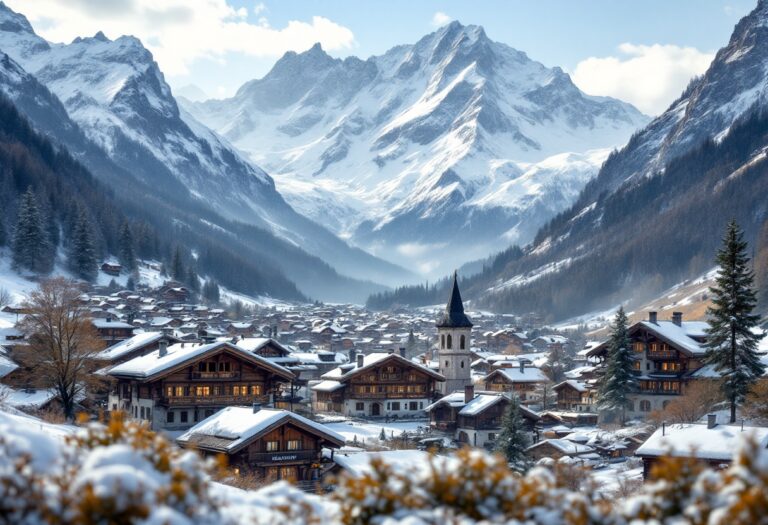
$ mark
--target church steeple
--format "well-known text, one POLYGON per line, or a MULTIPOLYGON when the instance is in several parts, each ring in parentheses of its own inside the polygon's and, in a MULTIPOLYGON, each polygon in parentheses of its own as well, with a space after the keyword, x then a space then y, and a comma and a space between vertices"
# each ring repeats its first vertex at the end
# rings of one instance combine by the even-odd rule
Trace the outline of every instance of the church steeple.
POLYGON ((444 312, 436 324, 437 328, 471 328, 473 325, 470 320, 465 314, 462 300, 458 285, 457 271, 454 271, 453 278, 452 288, 450 296, 444 312))

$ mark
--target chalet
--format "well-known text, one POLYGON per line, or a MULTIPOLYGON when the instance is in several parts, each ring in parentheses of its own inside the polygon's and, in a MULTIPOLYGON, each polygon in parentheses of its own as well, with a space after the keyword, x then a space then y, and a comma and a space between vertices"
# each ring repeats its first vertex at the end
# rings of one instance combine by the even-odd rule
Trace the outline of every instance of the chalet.
POLYGON ((553 389, 557 396, 557 409, 561 411, 590 412, 595 412, 596 388, 592 383, 568 379, 554 386, 553 389))
POLYGON ((348 416, 397 417, 423 415, 425 407, 432 403, 437 394, 437 383, 445 380, 443 376, 424 366, 414 363, 398 353, 375 353, 367 355, 358 354, 352 362, 338 367, 322 375, 323 381, 312 388, 312 401, 314 410, 322 412, 337 412, 348 416))
POLYGON ((323 449, 337 449, 344 446, 344 437, 322 425, 287 410, 261 409, 258 404, 253 407, 227 407, 195 425, 176 440, 181 447, 195 449, 206 455, 226 454, 230 466, 236 475, 254 474, 266 482, 285 480, 311 489, 334 464, 323 456, 323 449))
POLYGON ((109 398, 109 411, 121 410, 127 412, 135 419, 147 421, 152 429, 186 429, 224 407, 272 402, 283 386, 295 379, 294 374, 285 368, 227 342, 217 342, 208 344, 190 344, 182 343, 167 347, 161 343, 157 350, 117 365, 108 370, 107 374, 115 380, 109 398))
POLYGON ((145 355, 158 349, 162 343, 166 346, 180 342, 178 338, 159 332, 141 332, 129 338, 119 342, 103 350, 96 355, 95 359, 102 362, 107 365, 114 365, 131 360, 133 358, 145 355))
POLYGON ((113 276, 119 276, 122 270, 122 266, 118 263, 112 262, 104 262, 100 268, 102 272, 108 275, 113 276))
MULTIPOLYGON (((635 358, 634 369, 640 389, 629 396, 630 404, 627 413, 628 417, 643 418, 652 411, 662 409, 672 400, 683 394, 685 384, 690 380, 691 374, 703 366, 703 360, 706 353, 705 345, 708 322, 683 322, 681 312, 674 312, 670 321, 658 321, 656 312, 650 312, 648 320, 635 323, 628 330, 635 358)), ((605 359, 610 344, 606 341, 589 351, 588 356, 605 359)))
POLYGON ((566 439, 545 439, 530 446, 527 450, 529 456, 534 460, 538 460, 544 458, 551 458, 556 460, 564 457, 590 459, 592 459, 596 453, 595 449, 589 445, 577 443, 566 439), (591 456, 587 458, 584 456, 591 456))
MULTIPOLYGON (((490 447, 493 443, 501 430, 502 418, 511 400, 511 394, 507 393, 485 391, 476 393, 472 385, 465 387, 464 392, 455 392, 445 396, 425 409, 430 415, 430 427, 443 431, 452 432, 456 441, 473 446, 479 446, 490 447)), ((521 406, 521 412, 529 430, 533 430, 539 418, 535 412, 521 406)))
POLYGON ((230 336, 251 336, 256 333, 256 329, 253 322, 233 322, 228 324, 226 328, 227 332, 230 336))
POLYGON ((114 321, 111 316, 104 319, 92 319, 91 321, 100 338, 109 344, 111 344, 128 339, 133 335, 134 325, 118 321, 114 321))
POLYGON ((655 431, 646 442, 636 450, 635 455, 643 459, 643 477, 647 480, 654 464, 662 457, 669 456, 693 459, 713 468, 722 468, 731 464, 733 455, 745 438, 754 439, 761 449, 768 449, 768 427, 745 427, 738 425, 717 425, 716 414, 710 414, 706 424, 678 424, 664 425, 655 431))
POLYGON ((520 361, 518 368, 504 368, 498 369, 485 376, 482 381, 485 383, 485 390, 499 392, 509 392, 517 395, 521 403, 526 404, 539 400, 540 396, 536 395, 536 389, 541 385, 546 384, 549 380, 547 376, 538 368, 532 367, 526 367, 524 361, 520 361))
POLYGON ((164 301, 171 303, 184 303, 188 302, 190 294, 189 290, 186 287, 182 286, 178 283, 173 282, 171 283, 166 283, 160 290, 158 294, 162 299, 164 301))

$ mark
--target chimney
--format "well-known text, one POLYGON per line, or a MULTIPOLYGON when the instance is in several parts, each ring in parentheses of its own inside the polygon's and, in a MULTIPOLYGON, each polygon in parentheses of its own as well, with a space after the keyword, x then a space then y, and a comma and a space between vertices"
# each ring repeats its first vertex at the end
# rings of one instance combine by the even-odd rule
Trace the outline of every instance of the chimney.
POLYGON ((354 363, 356 359, 356 350, 355 348, 351 348, 348 352, 349 363, 354 363))
POLYGON ((361 353, 356 356, 357 362, 357 366, 358 368, 362 368, 364 364, 364 354, 361 353))
POLYGON ((391 348, 387 350, 387 353, 391 355, 392 354, 394 353, 394 349, 392 348, 391 348))
POLYGON ((665 436, 666 426, 666 422, 662 422, 662 436, 665 436))
POLYGON ((406 348, 404 347, 400 347, 399 349, 399 353, 401 357, 405 358, 406 356, 406 348))
POLYGON ((106 322, 109 323, 112 321, 111 316, 107 316, 106 318, 106 322))
POLYGON ((655 311, 649 311, 648 316, 649 314, 649 322, 655 324, 657 324, 657 312, 655 311))
POLYGON ((672 322, 677 325, 680 326, 682 325, 682 319, 683 313, 681 312, 673 312, 672 315, 672 322))
POLYGON ((160 339, 158 343, 159 351, 159 357, 163 357, 167 355, 168 341, 165 339, 160 339))
POLYGON ((254 414, 259 412, 260 411, 262 407, 261 403, 253 403, 252 406, 252 410, 254 414))
POLYGON ((464 400, 465 404, 467 404, 474 399, 474 385, 470 384, 471 385, 465 385, 464 390, 464 400))
POLYGON ((519 362, 519 368, 521 373, 524 373, 525 369, 525 364, 523 360, 521 359, 519 362))
POLYGON ((717 418, 716 414, 708 414, 707 417, 707 427, 708 429, 712 429, 717 426, 717 418))

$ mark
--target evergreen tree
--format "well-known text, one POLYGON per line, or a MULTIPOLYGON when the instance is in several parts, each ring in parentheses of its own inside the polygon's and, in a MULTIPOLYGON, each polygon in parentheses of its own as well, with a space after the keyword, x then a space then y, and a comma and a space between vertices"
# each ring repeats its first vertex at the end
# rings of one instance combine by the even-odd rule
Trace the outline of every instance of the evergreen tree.
POLYGON ((7 241, 7 236, 3 218, 4 217, 0 216, 0 247, 2 247, 6 245, 7 241))
POLYGON ((133 275, 132 275, 128 277, 126 284, 126 289, 131 291, 135 291, 136 287, 135 282, 133 275))
POLYGON ((209 302, 215 304, 220 303, 220 292, 219 287, 217 283, 211 279, 208 279, 204 284, 202 290, 202 294, 205 299, 209 302))
POLYGON ((80 207, 69 244, 68 263, 69 269, 78 277, 90 282, 94 281, 97 275, 98 267, 98 263, 95 251, 92 228, 87 215, 84 209, 80 207))
POLYGON ((134 272, 137 268, 136 257, 134 247, 134 241, 130 226, 126 220, 121 226, 119 237, 119 259, 122 266, 129 273, 134 272))
POLYGON ((504 455, 513 470, 521 473, 526 471, 531 467, 531 462, 526 450, 530 445, 530 440, 527 432, 524 426, 523 418, 520 412, 520 405, 517 396, 513 396, 505 412, 502 422, 502 427, 496 442, 496 451, 504 455))
POLYGON ((728 224, 722 247, 717 253, 718 272, 714 287, 709 289, 713 296, 712 305, 708 310, 709 323, 706 346, 708 350, 706 361, 724 376, 721 385, 723 393, 730 403, 730 423, 736 423, 736 406, 744 400, 751 386, 764 373, 764 366, 760 360, 760 354, 757 350, 761 335, 756 334, 759 317, 753 313, 757 301, 753 286, 754 274, 750 267, 750 260, 747 254, 747 243, 743 238, 743 233, 736 222, 733 220, 728 224))
POLYGON ((625 421, 625 412, 629 402, 628 395, 634 391, 637 385, 637 381, 633 372, 634 357, 632 352, 631 343, 628 332, 628 320, 622 306, 620 307, 614 319, 608 344, 607 353, 598 385, 598 406, 602 409, 609 411, 620 411, 622 425, 625 421))
POLYGON ((53 266, 53 252, 50 246, 48 234, 34 193, 30 187, 20 200, 16 227, 14 233, 12 249, 13 253, 13 267, 28 270, 38 273, 49 273, 53 266))
POLYGON ((187 272, 186 282, 192 292, 196 294, 200 292, 200 285, 199 278, 193 266, 190 265, 187 272))
POLYGON ((180 246, 177 245, 174 251, 171 263, 171 277, 175 280, 180 282, 185 280, 186 276, 184 268, 180 246))

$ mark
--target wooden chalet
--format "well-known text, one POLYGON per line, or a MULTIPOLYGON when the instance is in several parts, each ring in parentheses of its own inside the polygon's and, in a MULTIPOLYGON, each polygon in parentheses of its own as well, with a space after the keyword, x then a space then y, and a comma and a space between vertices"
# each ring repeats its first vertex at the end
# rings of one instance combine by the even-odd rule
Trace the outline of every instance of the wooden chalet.
POLYGON ((424 415, 424 409, 436 399, 438 382, 444 381, 444 377, 427 367, 414 363, 398 353, 374 353, 367 355, 358 354, 352 362, 338 367, 322 375, 323 381, 312 387, 312 401, 314 410, 320 412, 335 412, 350 416, 392 417, 419 416, 424 415))
POLYGON ((532 367, 526 367, 524 361, 521 360, 518 367, 514 368, 502 368, 494 370, 483 378, 485 386, 485 390, 497 392, 508 392, 517 395, 521 403, 526 404, 539 400, 535 390, 541 385, 546 384, 549 380, 547 376, 538 368, 532 367))
POLYGON ((91 321, 98 334, 99 337, 108 344, 111 344, 131 338, 133 336, 134 326, 131 324, 113 320, 111 316, 103 319, 92 319, 91 321))
POLYGON ((295 379, 294 374, 285 368, 228 342, 217 342, 208 344, 192 344, 180 343, 166 348, 162 346, 157 350, 118 365, 108 370, 107 374, 116 380, 109 397, 109 411, 125 411, 135 419, 147 421, 152 429, 186 429, 224 407, 233 406, 271 403, 276 395, 295 379))
MULTIPOLYGON (((628 330, 635 358, 634 368, 640 390, 630 395, 630 406, 627 412, 628 417, 642 418, 652 411, 662 409, 672 400, 684 393, 685 384, 690 380, 693 373, 703 367, 703 360, 706 353, 705 345, 708 322, 683 322, 681 312, 674 312, 670 321, 658 321, 656 312, 650 312, 648 320, 635 323, 628 330)), ((605 359, 609 344, 606 340, 590 350, 587 356, 605 359)))
POLYGON ((116 365, 147 354, 159 349, 163 344, 166 348, 169 346, 181 342, 178 338, 161 332, 141 332, 125 340, 119 342, 103 350, 95 356, 95 360, 100 362, 104 365, 116 365))
MULTIPOLYGON (((511 400, 513 394, 487 391, 475 392, 472 385, 465 387, 464 392, 455 392, 445 396, 425 409, 430 415, 430 426, 438 430, 453 433, 456 441, 472 446, 481 447, 492 447, 501 429, 503 416, 511 400)), ((521 412, 529 431, 533 431, 539 419, 539 415, 521 405, 521 412)))
POLYGON ((119 276, 122 270, 122 266, 118 263, 110 262, 104 262, 100 268, 102 272, 108 275, 113 276, 119 276))
POLYGON ((596 389, 593 384, 584 381, 570 380, 565 380, 552 387, 557 396, 557 409, 561 411, 582 412, 595 412, 596 389))
POLYGON ((267 482, 282 480, 291 482, 308 489, 314 488, 333 465, 332 461, 323 458, 323 449, 338 449, 344 445, 344 437, 322 425, 287 410, 261 409, 259 405, 252 407, 227 407, 197 424, 176 440, 181 447, 195 449, 206 455, 225 454, 235 475, 253 474, 267 482))

